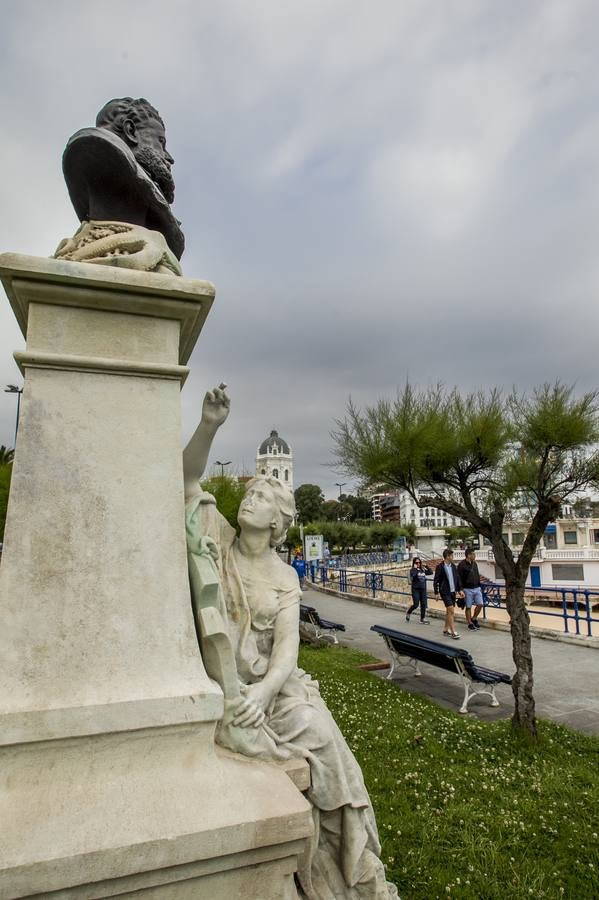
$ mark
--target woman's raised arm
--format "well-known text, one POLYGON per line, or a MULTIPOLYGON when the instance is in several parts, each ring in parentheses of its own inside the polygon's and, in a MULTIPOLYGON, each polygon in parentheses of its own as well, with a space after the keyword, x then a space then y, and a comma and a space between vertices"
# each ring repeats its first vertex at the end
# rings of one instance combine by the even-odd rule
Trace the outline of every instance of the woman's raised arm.
POLYGON ((230 407, 230 401, 225 391, 226 384, 222 383, 218 387, 206 393, 203 403, 201 420, 195 432, 183 452, 183 464, 185 491, 186 498, 190 496, 197 490, 197 483, 204 473, 215 434, 228 416, 230 407))

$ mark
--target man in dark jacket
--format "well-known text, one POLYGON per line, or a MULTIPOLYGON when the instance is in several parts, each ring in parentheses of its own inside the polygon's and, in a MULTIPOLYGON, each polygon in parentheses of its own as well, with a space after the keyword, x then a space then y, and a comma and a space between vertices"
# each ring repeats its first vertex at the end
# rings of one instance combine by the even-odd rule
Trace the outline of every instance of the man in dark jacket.
POLYGON ((474 550, 468 547, 465 551, 465 558, 458 564, 458 572, 461 584, 465 597, 465 613, 469 630, 475 630, 481 628, 477 620, 480 613, 483 608, 483 598, 479 571, 474 550))
POLYGON ((443 552, 443 561, 437 565, 434 576, 433 589, 435 596, 440 595, 446 609, 444 628, 443 633, 455 639, 460 639, 454 628, 454 613, 456 602, 456 597, 463 597, 458 570, 453 562, 453 551, 446 548, 443 552))

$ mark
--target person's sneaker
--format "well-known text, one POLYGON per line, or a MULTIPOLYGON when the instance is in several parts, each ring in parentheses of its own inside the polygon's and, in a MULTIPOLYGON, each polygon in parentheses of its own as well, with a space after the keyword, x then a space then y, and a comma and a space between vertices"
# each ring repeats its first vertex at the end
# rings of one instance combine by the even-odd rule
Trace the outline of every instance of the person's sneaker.
POLYGON ((472 622, 468 624, 468 629, 471 630, 477 630, 477 626, 472 622))
POLYGON ((407 613, 405 619, 408 624, 410 621, 410 615, 408 614, 407 613))
POLYGON ((428 619, 421 619, 420 622, 420 624, 424 625, 428 625, 430 624, 430 620, 428 619))
POLYGON ((473 623, 476 629, 480 629, 481 628, 480 624, 477 620, 473 620, 473 623))
POLYGON ((460 635, 454 632, 450 634, 453 639, 459 640, 460 639, 460 635))

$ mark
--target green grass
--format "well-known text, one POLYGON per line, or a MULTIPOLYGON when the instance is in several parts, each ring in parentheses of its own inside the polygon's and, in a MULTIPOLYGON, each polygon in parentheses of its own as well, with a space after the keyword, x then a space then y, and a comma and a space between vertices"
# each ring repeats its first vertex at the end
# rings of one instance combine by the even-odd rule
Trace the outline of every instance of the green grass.
POLYGON ((509 722, 484 723, 449 711, 355 667, 373 659, 366 654, 343 648, 301 647, 299 664, 319 680, 321 692, 363 770, 377 818, 383 858, 389 878, 397 884, 402 900, 449 898, 508 900, 515 898, 599 898, 599 741, 548 722, 540 722, 540 744, 533 748, 513 733, 509 722))

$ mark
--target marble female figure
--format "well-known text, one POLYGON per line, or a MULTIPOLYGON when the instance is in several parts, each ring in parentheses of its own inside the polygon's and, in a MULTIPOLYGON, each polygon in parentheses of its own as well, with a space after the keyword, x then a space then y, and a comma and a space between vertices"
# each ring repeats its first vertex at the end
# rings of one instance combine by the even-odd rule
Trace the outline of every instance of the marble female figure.
POLYGON ((302 756, 310 763, 311 785, 306 795, 313 806, 315 835, 298 868, 301 896, 313 900, 353 899, 358 900, 388 900, 397 896, 395 887, 386 882, 373 812, 360 768, 320 695, 317 683, 297 666, 300 588, 296 572, 280 560, 274 549, 283 539, 294 514, 294 499, 290 491, 272 477, 257 477, 250 481, 238 513, 239 536, 217 511, 213 500, 198 485, 215 432, 228 416, 229 402, 222 385, 206 395, 201 423, 184 453, 188 545, 191 552, 201 552, 207 543, 213 548, 241 692, 225 711, 225 727, 217 731, 217 740, 238 751, 273 758, 302 756))

